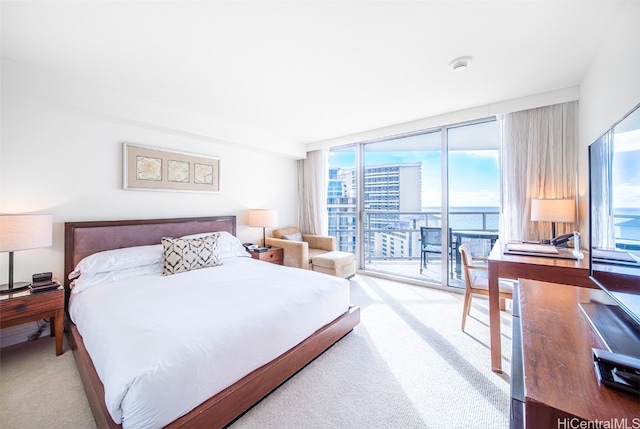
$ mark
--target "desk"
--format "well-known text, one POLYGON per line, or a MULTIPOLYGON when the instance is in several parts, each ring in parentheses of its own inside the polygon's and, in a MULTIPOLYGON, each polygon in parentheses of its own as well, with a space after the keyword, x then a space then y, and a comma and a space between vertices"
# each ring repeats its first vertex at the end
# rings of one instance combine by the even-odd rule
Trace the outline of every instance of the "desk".
POLYGON ((638 427, 640 412, 640 397, 607 387, 599 383, 594 370, 591 348, 604 348, 601 341, 581 313, 577 303, 586 302, 602 291, 527 280, 519 282, 519 301, 514 294, 514 351, 512 359, 512 416, 511 427, 532 429, 597 427, 592 422, 600 421, 603 427, 618 427, 625 428, 638 427))
POLYGON ((548 257, 528 256, 508 254, 504 254, 504 245, 498 240, 493 247, 488 259, 489 285, 489 313, 490 333, 491 367, 494 372, 502 373, 501 356, 500 316, 498 289, 498 278, 504 278, 517 280, 521 278, 592 288, 597 287, 589 278, 589 255, 586 251, 583 260, 564 259, 548 257))

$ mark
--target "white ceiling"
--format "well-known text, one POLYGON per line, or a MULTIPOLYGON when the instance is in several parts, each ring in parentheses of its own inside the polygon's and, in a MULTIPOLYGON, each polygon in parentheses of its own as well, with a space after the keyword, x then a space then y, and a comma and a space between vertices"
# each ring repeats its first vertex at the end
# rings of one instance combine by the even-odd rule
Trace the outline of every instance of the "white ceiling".
POLYGON ((305 144, 510 99, 577 86, 625 3, 618 1, 473 1, 263 1, 153 2, 149 1, 75 2, 2 2, 2 57, 173 107, 208 115, 215 121, 232 121, 276 136, 283 141, 305 144), (467 71, 454 73, 447 67, 455 57, 470 55, 475 59, 467 71))

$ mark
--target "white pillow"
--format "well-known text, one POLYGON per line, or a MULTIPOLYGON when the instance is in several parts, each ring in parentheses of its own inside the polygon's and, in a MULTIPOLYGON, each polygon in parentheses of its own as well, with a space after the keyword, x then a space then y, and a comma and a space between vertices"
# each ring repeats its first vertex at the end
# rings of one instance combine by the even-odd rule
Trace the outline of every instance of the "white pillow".
POLYGON ((104 284, 123 279, 150 274, 161 274, 163 269, 163 264, 160 262, 151 265, 147 265, 125 269, 98 273, 94 274, 84 274, 71 283, 72 293, 78 293, 89 288, 97 285, 104 284))
MULTIPOLYGON (((239 239, 228 232, 224 231, 217 232, 219 235, 218 239, 219 259, 234 257, 252 257, 246 250, 239 239)), ((179 237, 184 239, 199 238, 214 234, 214 232, 210 232, 206 233, 202 233, 189 235, 179 237)))
POLYGON ((287 240, 300 242, 303 241, 302 236, 300 232, 296 232, 296 233, 287 234, 283 234, 282 237, 283 239, 287 240))
POLYGON ((73 272, 69 275, 69 279, 74 279, 81 275, 93 275, 98 273, 114 271, 155 264, 163 262, 163 248, 161 244, 154 245, 138 246, 99 252, 83 258, 76 266, 73 272))

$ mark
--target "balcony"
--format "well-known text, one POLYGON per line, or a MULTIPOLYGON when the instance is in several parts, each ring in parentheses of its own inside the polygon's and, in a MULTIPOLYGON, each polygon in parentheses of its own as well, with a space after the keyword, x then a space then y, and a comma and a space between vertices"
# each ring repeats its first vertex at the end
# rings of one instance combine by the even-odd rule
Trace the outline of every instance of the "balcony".
MULTIPOLYGON (((441 215, 440 211, 408 212, 366 211, 364 222, 364 269, 439 284, 447 283, 442 281, 442 267, 443 259, 431 254, 426 265, 420 271, 421 255, 420 226, 441 227, 441 215)), ((443 262, 447 264, 447 279, 450 286, 464 288, 464 281, 462 277, 459 254, 456 250, 460 244, 469 243, 475 256, 487 256, 497 236, 499 217, 498 208, 481 210, 453 210, 449 212, 449 225, 452 231, 450 256, 443 262)), ((336 236, 339 250, 354 252, 356 247, 355 234, 355 212, 351 210, 334 213, 329 212, 330 234, 336 236)))

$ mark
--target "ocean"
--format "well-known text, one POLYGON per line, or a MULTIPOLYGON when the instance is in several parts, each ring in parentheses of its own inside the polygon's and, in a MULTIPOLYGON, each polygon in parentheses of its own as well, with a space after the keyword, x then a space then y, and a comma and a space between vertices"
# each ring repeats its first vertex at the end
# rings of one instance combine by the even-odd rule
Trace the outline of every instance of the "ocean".
MULTIPOLYGON (((449 211, 449 226, 455 230, 499 230, 499 207, 451 207, 449 211)), ((429 213, 429 224, 435 226, 439 226, 441 217, 439 208, 433 207, 422 207, 423 211, 429 213)))

